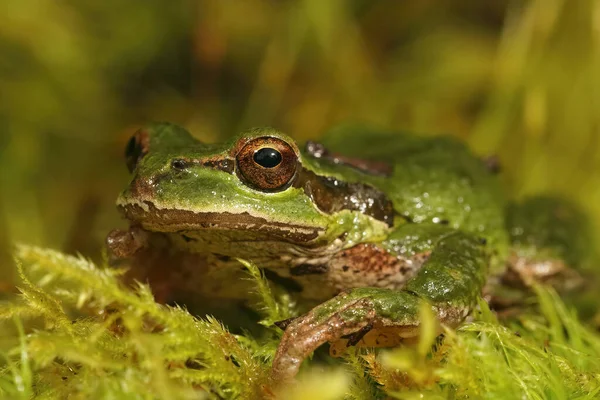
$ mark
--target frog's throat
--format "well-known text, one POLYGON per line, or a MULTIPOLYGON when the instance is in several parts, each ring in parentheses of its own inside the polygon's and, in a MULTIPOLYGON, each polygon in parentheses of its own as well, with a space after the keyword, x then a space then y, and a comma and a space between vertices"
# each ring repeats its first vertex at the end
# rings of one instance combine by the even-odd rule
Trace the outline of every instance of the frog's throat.
POLYGON ((285 241, 296 243, 306 243, 314 241, 325 233, 325 229, 319 227, 290 224, 274 221, 270 221, 261 217, 253 216, 246 212, 237 214, 228 212, 195 212, 186 210, 170 209, 159 209, 147 201, 142 204, 128 203, 119 205, 119 208, 128 220, 139 223, 145 230, 161 232, 181 232, 205 230, 216 230, 249 231, 258 233, 285 241))

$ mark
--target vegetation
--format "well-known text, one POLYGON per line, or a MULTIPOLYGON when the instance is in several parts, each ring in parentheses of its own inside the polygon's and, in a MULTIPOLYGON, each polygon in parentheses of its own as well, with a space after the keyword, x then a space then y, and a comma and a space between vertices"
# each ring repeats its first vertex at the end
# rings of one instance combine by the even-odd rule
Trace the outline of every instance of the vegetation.
MULTIPOLYGON (((186 399, 256 399, 272 395, 268 379, 269 362, 273 355, 279 334, 270 322, 289 315, 273 296, 256 266, 244 262, 256 284, 259 308, 272 332, 260 338, 231 334, 215 318, 195 318, 184 309, 155 303, 149 288, 143 285, 126 289, 119 280, 119 271, 100 267, 81 257, 68 256, 55 251, 22 245, 17 247, 16 254, 21 279, 19 299, 1 305, 0 318, 15 322, 18 340, 5 353, 6 364, 0 374, 0 393, 8 398, 21 399, 37 398, 186 399), (22 321, 38 328, 25 335, 22 321)), ((471 398, 594 399, 600 394, 600 337, 580 323, 572 310, 568 309, 551 289, 537 288, 540 314, 523 316, 505 325, 500 324, 482 301, 475 320, 454 331, 446 329, 443 339, 435 339, 433 318, 425 307, 422 312, 423 327, 418 345, 380 352, 350 349, 342 364, 326 368, 309 361, 296 387, 289 388, 278 398, 344 399, 423 398, 471 398)))

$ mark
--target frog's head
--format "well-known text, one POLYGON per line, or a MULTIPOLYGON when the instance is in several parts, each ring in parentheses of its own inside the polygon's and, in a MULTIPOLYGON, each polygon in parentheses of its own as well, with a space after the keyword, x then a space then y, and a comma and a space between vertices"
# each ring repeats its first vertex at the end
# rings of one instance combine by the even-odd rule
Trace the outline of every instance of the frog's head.
POLYGON ((301 244, 331 241, 340 236, 357 235, 378 235, 390 225, 391 203, 372 188, 357 183, 348 184, 335 177, 323 175, 309 162, 291 138, 271 128, 252 129, 241 134, 224 144, 205 144, 196 140, 183 128, 168 123, 157 123, 148 126, 136 132, 127 145, 126 152, 127 166, 134 175, 130 185, 120 195, 117 204, 128 219, 150 231, 192 233, 217 231, 226 236, 234 233, 237 239, 271 239, 301 244))

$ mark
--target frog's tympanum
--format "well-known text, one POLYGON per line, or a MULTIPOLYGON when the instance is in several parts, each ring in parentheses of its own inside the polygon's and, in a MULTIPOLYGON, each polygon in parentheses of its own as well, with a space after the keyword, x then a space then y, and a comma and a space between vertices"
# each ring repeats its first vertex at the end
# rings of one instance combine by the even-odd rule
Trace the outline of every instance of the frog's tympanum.
POLYGON ((248 298, 251 288, 236 258, 249 259, 265 270, 267 277, 286 284, 312 309, 304 315, 281 324, 285 331, 273 362, 272 378, 279 383, 295 376, 302 361, 321 344, 345 339, 345 344, 394 345, 417 334, 419 325, 419 306, 423 300, 431 306, 441 323, 453 327, 461 323, 473 308, 487 283, 502 281, 504 276, 518 277, 526 285, 538 280, 575 281, 578 275, 567 267, 578 263, 582 239, 576 222, 581 216, 568 205, 550 198, 533 198, 524 204, 507 206, 493 167, 471 153, 463 144, 448 137, 421 137, 381 132, 358 127, 339 128, 326 134, 319 143, 309 142, 300 148, 291 138, 271 128, 252 129, 223 144, 206 144, 195 140, 183 127, 159 122, 138 130, 127 145, 126 161, 133 178, 116 203, 131 224, 129 231, 112 231, 107 240, 112 257, 129 259, 133 277, 150 283, 159 300, 172 301, 185 292, 212 299, 248 298))

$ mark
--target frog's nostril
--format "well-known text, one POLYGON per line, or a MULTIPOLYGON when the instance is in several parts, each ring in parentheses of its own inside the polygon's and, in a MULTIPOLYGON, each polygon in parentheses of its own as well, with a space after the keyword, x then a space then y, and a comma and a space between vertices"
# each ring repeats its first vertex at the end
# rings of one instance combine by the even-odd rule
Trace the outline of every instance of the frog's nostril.
POLYGON ((184 170, 186 167, 187 169, 188 164, 185 160, 181 159, 174 159, 171 163, 171 167, 178 170, 184 170))
POLYGON ((487 239, 483 237, 480 237, 479 239, 479 243, 482 245, 486 245, 487 243, 487 239))

